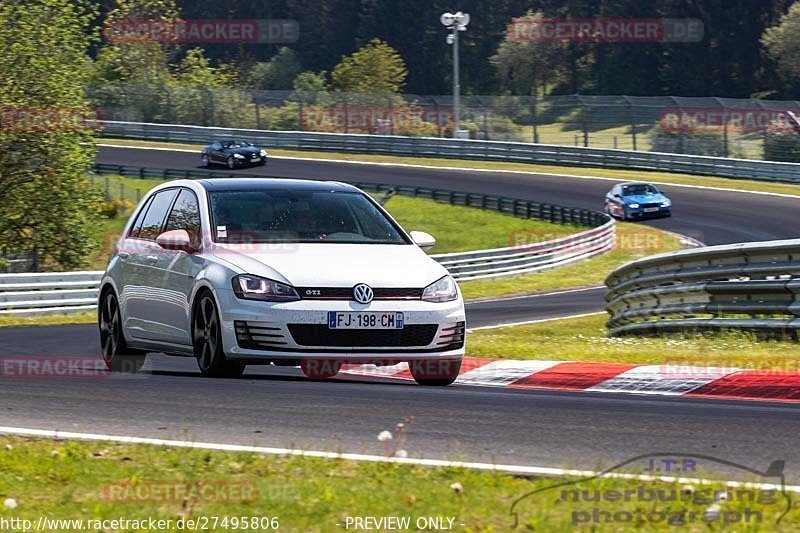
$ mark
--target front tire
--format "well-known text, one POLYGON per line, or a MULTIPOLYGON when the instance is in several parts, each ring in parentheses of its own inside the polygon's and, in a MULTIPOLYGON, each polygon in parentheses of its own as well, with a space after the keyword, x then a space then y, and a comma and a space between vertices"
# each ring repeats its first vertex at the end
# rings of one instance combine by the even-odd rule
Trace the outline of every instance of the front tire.
POLYGON ((102 295, 99 302, 98 317, 98 325, 100 333, 101 354, 108 369, 118 373, 134 373, 141 369, 146 359, 146 354, 128 347, 122 331, 122 323, 119 303, 113 289, 107 289, 102 295))
POLYGON ((412 376, 417 384, 424 386, 446 386, 451 384, 458 378, 462 362, 461 360, 441 360, 434 359, 430 360, 410 361, 409 366, 412 376))
POLYGON ((206 292, 201 295, 195 308, 192 324, 192 335, 194 352, 200 370, 203 375, 209 377, 238 377, 244 372, 245 364, 228 360, 224 353, 219 316, 215 302, 210 293, 206 292))

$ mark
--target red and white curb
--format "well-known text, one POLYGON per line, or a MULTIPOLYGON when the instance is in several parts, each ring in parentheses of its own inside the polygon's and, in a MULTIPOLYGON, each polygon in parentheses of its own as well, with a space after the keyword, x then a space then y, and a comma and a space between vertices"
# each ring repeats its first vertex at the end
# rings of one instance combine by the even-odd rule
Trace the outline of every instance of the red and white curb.
MULTIPOLYGON (((544 389, 650 395, 781 401, 800 401, 800 372, 779 371, 679 365, 671 364, 654 365, 526 360, 502 360, 470 357, 465 359, 455 384, 520 389, 544 389)), ((339 374, 360 379, 391 380, 401 382, 414 382, 408 364, 401 363, 396 365, 379 367, 370 364, 360 365, 345 365, 339 374)))

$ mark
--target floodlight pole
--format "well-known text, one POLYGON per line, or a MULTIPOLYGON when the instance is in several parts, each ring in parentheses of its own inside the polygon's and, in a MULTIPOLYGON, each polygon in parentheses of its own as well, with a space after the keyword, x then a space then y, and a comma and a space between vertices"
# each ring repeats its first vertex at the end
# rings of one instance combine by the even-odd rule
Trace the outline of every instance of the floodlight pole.
POLYGON ((452 25, 453 44, 453 92, 454 114, 454 136, 455 138, 460 130, 460 89, 459 54, 459 41, 458 36, 459 32, 456 25, 452 25))
POLYGON ((459 31, 466 31, 467 24, 469 23, 469 15, 459 11, 454 14, 446 13, 441 16, 440 20, 443 25, 452 31, 448 36, 447 42, 453 46, 453 96, 454 126, 453 137, 458 139, 460 131, 460 80, 459 57, 459 31))

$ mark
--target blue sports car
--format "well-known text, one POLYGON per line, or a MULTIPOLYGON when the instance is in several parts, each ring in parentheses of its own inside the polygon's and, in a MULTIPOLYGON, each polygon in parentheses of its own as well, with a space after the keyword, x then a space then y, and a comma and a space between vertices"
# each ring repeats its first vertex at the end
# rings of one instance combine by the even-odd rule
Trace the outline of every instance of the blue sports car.
POLYGON ((671 217, 671 201, 654 184, 635 182, 617 184, 607 193, 605 201, 605 212, 610 215, 621 220, 641 219, 647 217, 671 217))

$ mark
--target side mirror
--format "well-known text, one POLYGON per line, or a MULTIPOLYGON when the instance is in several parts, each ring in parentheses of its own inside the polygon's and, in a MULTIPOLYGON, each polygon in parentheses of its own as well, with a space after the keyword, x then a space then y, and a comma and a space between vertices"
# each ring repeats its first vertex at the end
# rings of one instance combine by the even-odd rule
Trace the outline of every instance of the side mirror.
POLYGON ((156 240, 156 243, 163 248, 169 250, 183 251, 189 253, 195 252, 195 250, 191 243, 190 234, 185 230, 180 229, 165 232, 159 235, 156 240))
POLYGON ((410 235, 415 244, 417 244, 421 248, 426 251, 434 246, 436 242, 435 238, 431 235, 425 232, 417 231, 411 231, 410 235))

